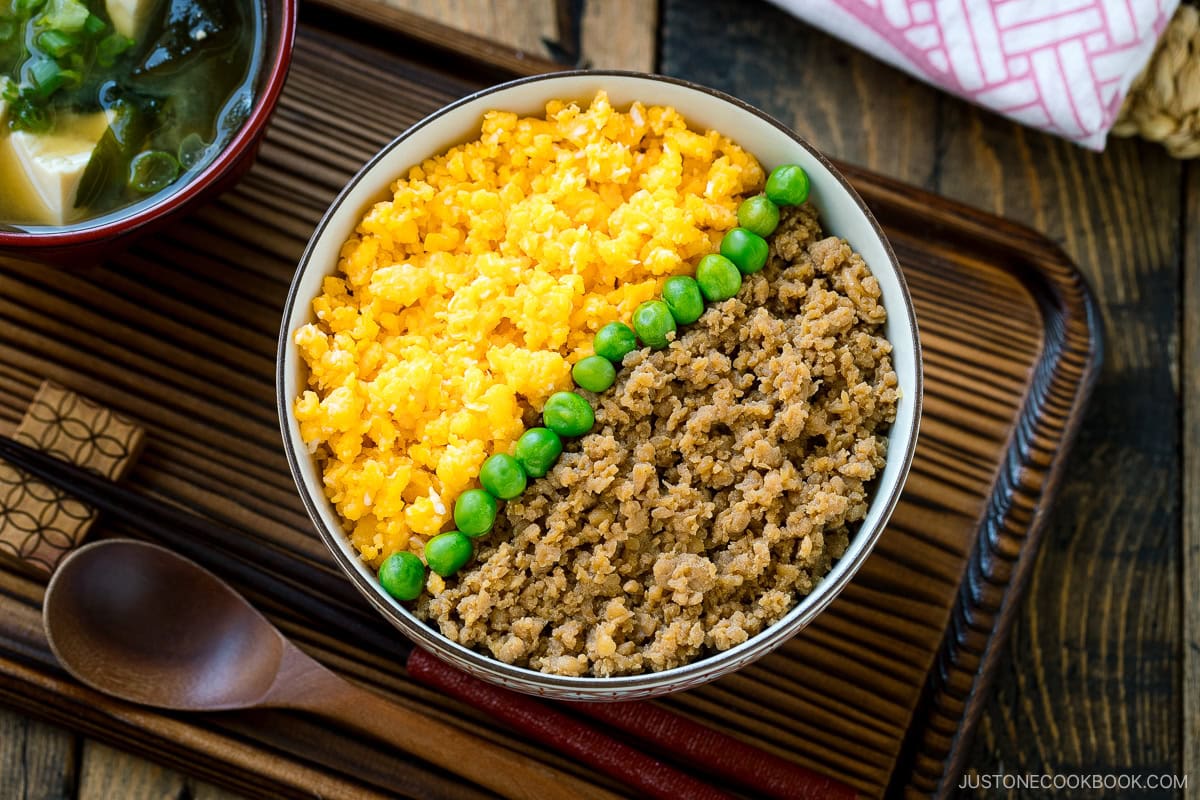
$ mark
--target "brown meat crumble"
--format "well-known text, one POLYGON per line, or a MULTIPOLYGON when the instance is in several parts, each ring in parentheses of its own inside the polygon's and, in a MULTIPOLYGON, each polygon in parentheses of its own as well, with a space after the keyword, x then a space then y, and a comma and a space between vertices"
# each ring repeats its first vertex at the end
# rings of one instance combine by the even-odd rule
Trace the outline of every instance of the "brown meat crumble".
POLYGON ((470 566, 441 586, 435 578, 417 610, 451 639, 507 662, 561 675, 606 676, 664 670, 739 644, 779 619, 828 573, 868 508, 868 483, 885 464, 887 426, 894 420, 898 393, 878 284, 860 257, 838 238, 823 238, 814 212, 808 206, 784 210, 765 270, 745 279, 739 296, 713 306, 665 350, 629 353, 613 388, 599 396, 584 393, 598 410, 594 432, 571 444, 551 472, 506 506, 470 566))

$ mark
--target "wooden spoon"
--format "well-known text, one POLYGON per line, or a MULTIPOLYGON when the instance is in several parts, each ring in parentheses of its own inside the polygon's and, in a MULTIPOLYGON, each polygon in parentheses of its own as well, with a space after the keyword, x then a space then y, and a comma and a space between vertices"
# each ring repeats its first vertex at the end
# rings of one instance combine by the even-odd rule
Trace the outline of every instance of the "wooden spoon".
MULTIPOLYGON (((343 680, 300 651, 234 589, 199 565, 159 546, 130 540, 106 540, 82 547, 63 560, 48 585, 44 602, 43 622, 51 648, 66 670, 89 687, 131 702, 173 710, 208 711, 269 707, 296 709, 314 713, 388 743, 505 796, 534 799, 564 796, 611 796, 607 792, 513 752, 499 750, 477 736, 404 707, 343 680)), ((399 791, 426 788, 397 786, 399 791)))

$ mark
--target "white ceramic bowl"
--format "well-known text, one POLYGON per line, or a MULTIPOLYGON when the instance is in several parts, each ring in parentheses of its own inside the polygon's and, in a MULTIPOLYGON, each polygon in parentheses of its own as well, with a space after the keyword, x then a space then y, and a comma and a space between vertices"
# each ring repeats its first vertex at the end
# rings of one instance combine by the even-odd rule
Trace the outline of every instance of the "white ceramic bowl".
POLYGON ((311 518, 342 569, 385 618, 421 646, 474 676, 518 691, 572 700, 622 700, 663 694, 703 684, 735 670, 770 652, 812 621, 833 600, 867 558, 897 502, 913 457, 920 415, 922 376, 918 337, 910 296, 894 255, 877 222, 848 183, 818 151, 777 120, 726 94, 671 78, 631 73, 595 71, 551 74, 514 81, 467 96, 413 125, 372 159, 338 196, 317 228, 299 264, 284 312, 278 353, 277 400, 284 442, 291 469, 311 518), (495 109, 540 116, 551 99, 588 101, 603 88, 616 108, 627 108, 633 101, 675 107, 695 129, 716 129, 756 156, 767 170, 784 163, 799 163, 811 178, 811 202, 818 208, 824 231, 845 238, 865 260, 880 284, 888 317, 886 328, 902 393, 895 422, 890 431, 887 463, 875 486, 868 513, 845 553, 825 579, 780 621, 740 645, 680 667, 654 673, 605 678, 556 676, 506 664, 446 639, 381 589, 372 571, 358 557, 341 528, 335 509, 325 498, 320 472, 301 438, 292 403, 305 386, 303 366, 291 337, 295 330, 312 319, 311 300, 320 293, 322 279, 335 271, 339 251, 369 206, 388 197, 388 185, 414 165, 457 144, 478 138, 483 113, 495 109))

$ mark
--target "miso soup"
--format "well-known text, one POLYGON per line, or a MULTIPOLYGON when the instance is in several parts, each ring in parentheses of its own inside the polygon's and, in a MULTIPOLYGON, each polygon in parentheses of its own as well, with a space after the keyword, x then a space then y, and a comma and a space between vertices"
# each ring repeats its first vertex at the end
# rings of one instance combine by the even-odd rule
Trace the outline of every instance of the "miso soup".
POLYGON ((238 130, 252 109, 254 82, 262 61, 263 11, 259 0, 0 0, 0 225, 11 227, 66 226, 85 222, 135 204, 147 202, 186 183, 192 175, 204 168, 238 130))

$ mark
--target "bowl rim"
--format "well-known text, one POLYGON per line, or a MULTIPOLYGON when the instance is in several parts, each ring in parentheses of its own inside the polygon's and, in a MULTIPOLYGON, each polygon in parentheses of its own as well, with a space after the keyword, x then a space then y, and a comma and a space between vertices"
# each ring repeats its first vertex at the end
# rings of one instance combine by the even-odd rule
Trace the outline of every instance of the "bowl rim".
POLYGON ((892 247, 877 220, 849 182, 823 154, 791 128, 760 109, 730 94, 681 78, 630 70, 580 69, 522 77, 475 91, 438 109, 408 127, 371 157, 337 194, 315 228, 297 265, 284 306, 276 356, 276 405, 287 462, 306 511, 338 565, 369 603, 414 643, 476 675, 518 691, 573 700, 602 701, 655 696, 713 681, 771 652, 808 625, 833 602, 871 554, 896 507, 910 471, 917 442, 923 406, 923 359, 911 293, 892 247), (384 597, 379 585, 366 579, 336 537, 345 533, 327 530, 316 501, 307 490, 299 459, 311 457, 307 452, 298 453, 292 444, 292 402, 285 394, 291 333, 289 324, 299 300, 299 283, 310 267, 312 255, 335 215, 352 192, 398 145, 459 107, 517 86, 580 77, 619 77, 671 84, 702 93, 752 114, 780 131, 825 167, 857 206, 882 246, 899 286, 907 332, 913 352, 914 384, 912 422, 904 435, 905 451, 887 456, 903 460, 887 497, 875 496, 870 504, 881 503, 882 514, 872 530, 859 529, 854 535, 868 538, 847 567, 832 579, 824 578, 813 592, 802 598, 787 614, 806 603, 804 611, 784 625, 787 615, 736 646, 669 669, 609 677, 557 675, 506 663, 450 640, 402 606, 403 615, 395 610, 399 602, 384 597))
MULTIPOLYGON (((259 137, 271 114, 284 87, 292 59, 297 25, 298 0, 280 0, 280 35, 264 89, 259 93, 251 112, 232 139, 208 166, 177 190, 129 215, 94 224, 83 222, 79 228, 66 230, 27 231, 11 229, 0 229, 0 247, 25 249, 33 251, 43 248, 57 248, 102 242, 129 233, 154 221, 168 216, 188 204, 234 169, 247 148, 259 137)), ((264 14, 269 6, 268 0, 263 4, 264 14)))

